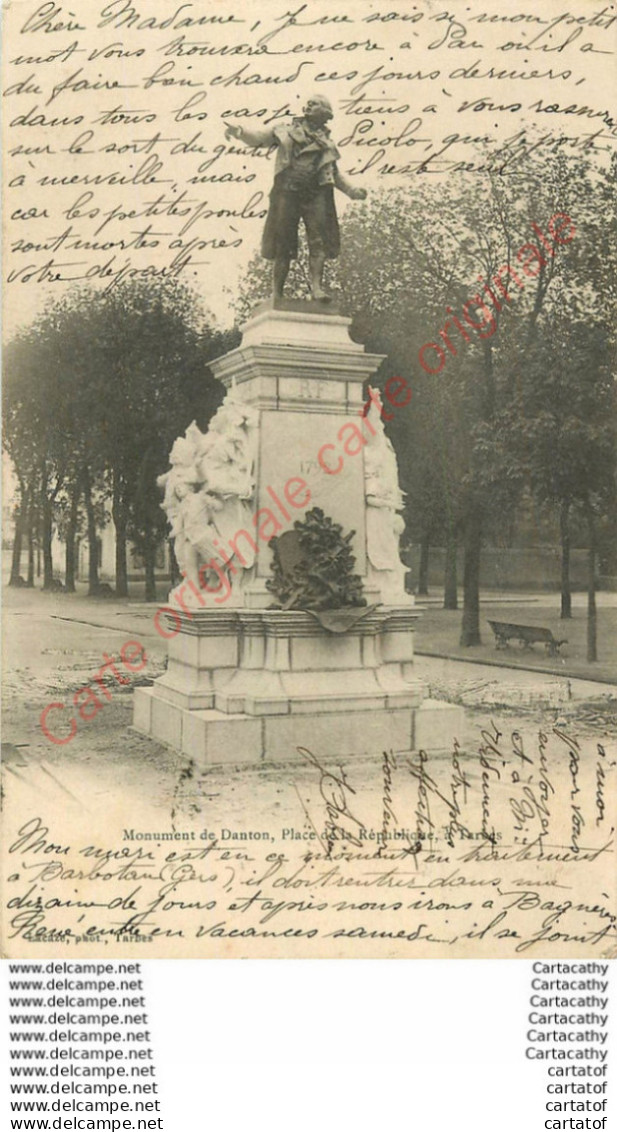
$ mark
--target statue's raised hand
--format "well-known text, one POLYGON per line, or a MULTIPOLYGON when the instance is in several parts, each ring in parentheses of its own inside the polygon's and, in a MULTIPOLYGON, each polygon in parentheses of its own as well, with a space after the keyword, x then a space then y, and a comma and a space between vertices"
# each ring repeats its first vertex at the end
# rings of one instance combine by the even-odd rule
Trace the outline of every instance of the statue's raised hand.
POLYGON ((233 138, 237 140, 241 140, 243 132, 241 126, 230 124, 228 124, 226 128, 225 135, 226 139, 233 138))
POLYGON ((367 197, 367 189, 359 187, 354 189, 350 195, 351 199, 358 200, 365 200, 367 197))

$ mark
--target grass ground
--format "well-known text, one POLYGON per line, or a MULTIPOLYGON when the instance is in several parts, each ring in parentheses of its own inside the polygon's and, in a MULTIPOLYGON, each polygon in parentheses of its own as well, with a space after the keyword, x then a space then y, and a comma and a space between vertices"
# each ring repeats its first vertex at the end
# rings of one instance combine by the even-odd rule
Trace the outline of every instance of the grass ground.
POLYGON ((572 619, 561 621, 554 595, 540 595, 531 603, 511 601, 507 603, 484 601, 481 608, 481 645, 467 648, 459 645, 462 612, 445 610, 435 605, 428 606, 417 625, 415 639, 417 654, 444 656, 467 661, 478 661, 553 673, 557 675, 617 682, 617 608, 600 605, 597 617, 597 662, 587 662, 587 621, 585 608, 581 605, 575 605, 572 619), (507 649, 497 649, 493 632, 488 623, 488 619, 549 628, 557 639, 568 638, 558 657, 550 658, 541 644, 526 649, 513 641, 507 649))

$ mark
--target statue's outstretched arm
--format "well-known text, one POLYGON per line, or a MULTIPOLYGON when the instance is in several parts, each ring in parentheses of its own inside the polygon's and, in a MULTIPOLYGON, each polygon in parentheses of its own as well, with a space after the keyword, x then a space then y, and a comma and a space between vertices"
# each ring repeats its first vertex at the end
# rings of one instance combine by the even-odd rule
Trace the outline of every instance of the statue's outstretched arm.
POLYGON ((354 185, 340 173, 337 166, 335 167, 334 182, 335 187, 353 199, 366 199, 367 193, 366 189, 354 185))
POLYGON ((228 124, 226 128, 226 136, 236 138, 246 145, 254 147, 270 147, 278 144, 278 139, 272 129, 256 130, 250 130, 242 126, 228 124))

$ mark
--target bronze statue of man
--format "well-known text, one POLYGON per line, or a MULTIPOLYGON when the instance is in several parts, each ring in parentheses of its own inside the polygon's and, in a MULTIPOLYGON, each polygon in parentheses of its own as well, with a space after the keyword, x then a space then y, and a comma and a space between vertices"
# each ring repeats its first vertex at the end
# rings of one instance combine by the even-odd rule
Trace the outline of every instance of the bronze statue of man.
POLYGON ((340 235, 334 200, 334 187, 354 199, 366 199, 366 189, 352 186, 339 172, 337 164, 340 155, 332 141, 326 122, 334 115, 329 100, 321 95, 312 95, 303 109, 303 117, 295 117, 288 123, 278 123, 270 129, 252 131, 233 124, 227 127, 226 134, 254 147, 278 146, 274 180, 262 241, 262 255, 273 262, 273 291, 275 299, 282 297, 291 259, 297 257, 299 220, 304 220, 309 252, 309 271, 311 292, 314 299, 328 299, 323 287, 323 275, 326 259, 337 258, 340 250, 340 235))

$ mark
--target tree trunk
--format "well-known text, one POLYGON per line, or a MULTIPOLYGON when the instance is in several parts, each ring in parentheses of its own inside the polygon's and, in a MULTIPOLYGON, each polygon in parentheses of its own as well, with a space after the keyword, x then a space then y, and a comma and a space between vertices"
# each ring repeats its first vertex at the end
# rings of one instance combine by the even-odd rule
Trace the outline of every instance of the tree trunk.
MULTIPOLYGON (((473 647, 481 644, 480 623, 480 571, 482 540, 482 525, 483 503, 472 494, 469 500, 465 523, 464 546, 463 610, 459 644, 463 647, 473 647)), ((483 344, 483 381, 480 386, 481 418, 487 424, 493 420, 496 404, 496 385, 493 361, 492 341, 485 340, 483 344)))
POLYGON ((457 540, 455 530, 449 525, 446 535, 445 569, 444 576, 444 600, 443 605, 444 609, 454 610, 458 609, 457 583, 457 540))
POLYGON ((54 580, 53 573, 52 542, 53 524, 53 516, 51 503, 47 497, 42 498, 42 543, 43 565, 43 590, 52 589, 54 580))
POLYGON ((424 596, 428 595, 428 578, 429 564, 430 538, 429 533, 423 533, 420 545, 420 554, 418 584, 416 593, 420 596, 424 596))
POLYGON ((587 514, 589 533, 588 572, 587 632, 587 662, 597 662, 597 622, 595 574, 596 566, 596 544, 594 515, 590 505, 588 505, 587 514))
POLYGON ((155 573, 156 545, 148 534, 144 544, 145 589, 145 602, 156 602, 156 582, 155 573))
POLYGON ((168 539, 170 574, 170 588, 173 588, 181 582, 181 574, 175 554, 174 544, 176 540, 172 539, 168 539))
POLYGON ((15 519, 15 530, 11 564, 11 569, 9 581, 9 586, 19 586, 21 577, 20 573, 23 541, 26 523, 26 502, 24 498, 24 494, 22 489, 21 495, 21 499, 15 519))
POLYGON ((569 521, 570 505, 568 500, 561 503, 560 512, 561 567, 561 619, 570 619, 572 615, 572 609, 570 579, 570 532, 569 521))
POLYGON ((479 610, 480 612, 480 599, 479 594, 482 525, 480 516, 477 511, 468 516, 465 532, 464 579, 463 583, 464 599, 460 641, 460 646, 467 647, 481 644, 479 610))
POLYGON ((35 528, 36 520, 35 493, 32 487, 29 489, 28 512, 27 541, 28 553, 27 584, 28 588, 34 588, 35 578, 35 528))
POLYGON ((92 491, 89 471, 86 466, 82 471, 84 498, 87 520, 87 533, 89 553, 88 586, 88 596, 95 596, 98 592, 99 586, 98 561, 98 544, 95 514, 92 498, 92 491))
POLYGON ((74 486, 71 492, 70 508, 65 547, 65 591, 75 593, 76 540, 76 535, 79 512, 79 501, 81 493, 81 485, 74 486))
POLYGON ((52 504, 48 492, 48 478, 45 470, 42 475, 41 494, 41 514, 43 566, 43 590, 53 589, 53 569, 52 546, 53 516, 52 504))
POLYGON ((115 587, 116 595, 120 597, 128 597, 127 542, 127 509, 123 500, 118 478, 114 473, 114 482, 112 506, 112 516, 115 528, 115 587))

